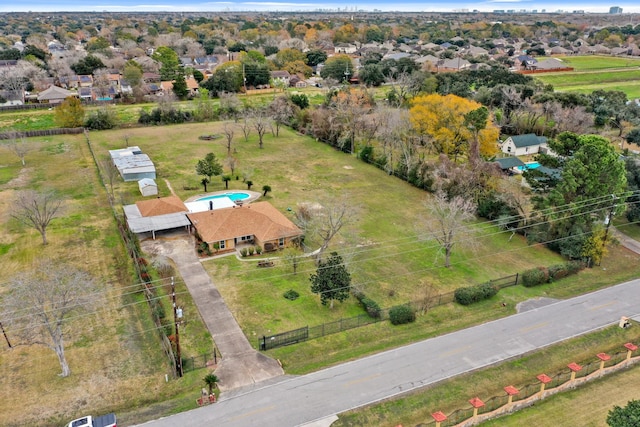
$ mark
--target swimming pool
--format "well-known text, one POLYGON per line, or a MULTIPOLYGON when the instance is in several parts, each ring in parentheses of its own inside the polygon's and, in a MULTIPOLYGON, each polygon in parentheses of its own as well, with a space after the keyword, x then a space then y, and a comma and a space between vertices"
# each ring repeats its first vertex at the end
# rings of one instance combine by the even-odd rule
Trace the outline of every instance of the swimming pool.
POLYGON ((250 195, 246 193, 240 192, 235 192, 231 193, 227 193, 208 196, 196 199, 196 201, 206 201, 218 199, 225 197, 228 198, 233 201, 242 200, 244 200, 250 198, 250 195))
POLYGON ((523 166, 517 166, 517 169, 522 171, 526 169, 535 169, 540 167, 541 166, 539 162, 529 162, 531 163, 527 163, 523 166))

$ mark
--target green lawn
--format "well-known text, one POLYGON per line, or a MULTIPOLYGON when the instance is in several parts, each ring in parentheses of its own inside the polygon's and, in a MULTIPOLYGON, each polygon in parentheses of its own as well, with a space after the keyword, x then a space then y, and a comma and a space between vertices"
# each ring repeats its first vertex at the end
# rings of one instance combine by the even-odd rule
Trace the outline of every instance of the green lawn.
POLYGON ((584 71, 589 71, 611 69, 619 69, 636 68, 640 67, 640 58, 630 58, 610 56, 592 55, 585 55, 583 56, 561 56, 557 58, 565 62, 569 67, 573 67, 577 72, 584 71))
POLYGON ((607 56, 570 56, 561 58, 568 66, 574 67, 575 71, 571 72, 545 73, 533 76, 545 84, 551 84, 558 91, 571 91, 588 94, 596 90, 616 90, 626 92, 628 99, 640 98, 640 59, 623 58, 607 56))

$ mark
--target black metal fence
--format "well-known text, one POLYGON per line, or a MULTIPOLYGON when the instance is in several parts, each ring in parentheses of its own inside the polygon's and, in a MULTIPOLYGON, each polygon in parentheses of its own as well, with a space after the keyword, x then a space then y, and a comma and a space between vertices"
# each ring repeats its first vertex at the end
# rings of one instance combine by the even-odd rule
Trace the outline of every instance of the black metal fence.
MULTIPOLYGON (((393 307, 380 310, 380 317, 372 317, 367 314, 361 314, 357 316, 349 318, 342 318, 333 322, 326 323, 311 327, 307 326, 297 329, 269 336, 263 336, 259 339, 258 348, 263 351, 289 345, 364 326, 389 319, 388 313, 393 307)), ((436 306, 452 303, 454 300, 454 292, 450 292, 443 294, 439 294, 406 303, 414 312, 426 311, 436 306)), ((519 274, 512 275, 490 281, 494 285, 501 289, 518 284, 519 274)))
POLYGON ((189 357, 182 357, 182 368, 184 373, 196 370, 205 368, 210 366, 217 365, 219 361, 221 361, 222 357, 215 347, 212 353, 204 353, 197 356, 189 357))

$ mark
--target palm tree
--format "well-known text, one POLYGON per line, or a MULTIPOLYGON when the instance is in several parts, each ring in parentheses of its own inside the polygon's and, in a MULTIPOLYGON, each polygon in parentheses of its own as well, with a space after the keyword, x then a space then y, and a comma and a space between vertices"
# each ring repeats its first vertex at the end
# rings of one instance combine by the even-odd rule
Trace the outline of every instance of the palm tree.
POLYGON ((247 180, 246 182, 248 190, 250 190, 252 185, 253 185, 253 182, 251 180, 247 180))
POLYGON ((267 193, 271 191, 271 187, 268 185, 264 185, 262 188, 263 192, 263 196, 265 196, 266 198, 267 193))
POLYGON ((208 387, 209 389, 209 394, 212 394, 214 388, 215 388, 218 381, 218 377, 214 374, 212 373, 208 373, 203 379, 203 380, 208 387))
POLYGON ((224 175, 222 178, 222 179, 225 183, 225 189, 228 189, 228 184, 231 179, 231 176, 229 175, 224 175))

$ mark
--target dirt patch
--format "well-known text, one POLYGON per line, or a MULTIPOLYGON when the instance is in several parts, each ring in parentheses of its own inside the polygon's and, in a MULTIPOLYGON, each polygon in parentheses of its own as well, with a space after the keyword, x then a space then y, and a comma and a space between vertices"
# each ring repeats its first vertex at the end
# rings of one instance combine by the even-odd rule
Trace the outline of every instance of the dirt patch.
POLYGON ((17 176, 5 184, 0 186, 0 190, 11 189, 16 189, 26 187, 28 182, 29 182, 31 169, 26 167, 21 169, 17 176))

